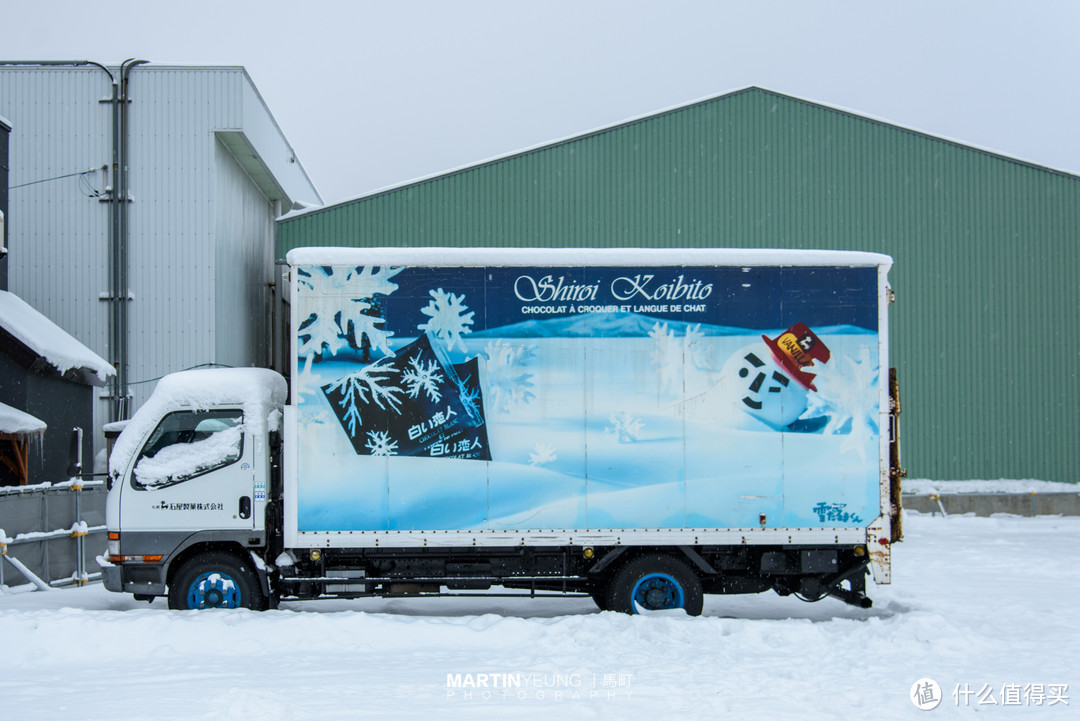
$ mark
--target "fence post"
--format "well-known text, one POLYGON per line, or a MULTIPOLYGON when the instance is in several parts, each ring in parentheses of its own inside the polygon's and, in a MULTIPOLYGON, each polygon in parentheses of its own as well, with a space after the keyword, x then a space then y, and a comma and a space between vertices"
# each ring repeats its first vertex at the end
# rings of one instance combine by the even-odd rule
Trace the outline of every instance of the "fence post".
POLYGON ((938 513, 934 509, 934 505, 936 502, 937 507, 940 511, 942 517, 947 517, 948 515, 945 509, 940 495, 935 492, 930 493, 931 509, 931 515, 933 516, 938 513))
POLYGON ((83 428, 75 427, 72 432, 73 454, 73 463, 69 470, 71 474, 72 488, 75 494, 75 525, 72 529, 80 529, 72 532, 76 542, 76 562, 75 567, 76 586, 81 586, 86 582, 84 541, 86 534, 82 529, 82 506, 81 499, 83 487, 82 475, 83 469, 83 428))

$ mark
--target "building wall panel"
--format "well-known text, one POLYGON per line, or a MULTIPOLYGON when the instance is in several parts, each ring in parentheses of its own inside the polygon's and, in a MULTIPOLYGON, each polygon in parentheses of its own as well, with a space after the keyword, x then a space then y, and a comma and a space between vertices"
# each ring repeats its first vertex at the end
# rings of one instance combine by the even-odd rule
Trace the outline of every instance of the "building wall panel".
MULTIPOLYGON (((276 210, 219 144, 216 133, 225 129, 254 135, 258 151, 286 170, 272 182, 283 189, 286 198, 318 203, 319 197, 242 67, 137 66, 131 70, 128 91, 128 286, 133 300, 125 304, 128 316, 128 378, 133 396, 132 411, 150 395, 157 377, 206 362, 242 365, 267 362, 266 338, 249 322, 256 313, 265 319, 265 292, 273 250, 273 219, 276 210)), ((99 177, 72 178, 12 188, 9 227, 12 242, 10 288, 103 357, 115 361, 114 349, 109 348, 109 307, 97 297, 108 291, 111 262, 109 204, 86 196, 87 188, 114 182, 99 177)), ((98 101, 111 95, 108 74, 94 67, 0 67, 0 114, 17 126, 11 137, 12 186, 111 163, 111 105, 98 101)), ((97 406, 98 442, 101 422, 110 419, 110 402, 100 399, 97 406)))
POLYGON ((215 362, 233 366, 270 363, 270 336, 271 298, 269 284, 273 279, 273 205, 256 187, 223 145, 216 143, 216 183, 214 221, 215 255, 215 341, 215 362))
POLYGON ((108 290, 107 230, 110 207, 92 194, 103 191, 112 178, 104 169, 112 163, 108 134, 111 122, 111 106, 98 100, 111 96, 109 77, 98 68, 39 68, 15 70, 0 68, 0 114, 11 121, 8 231, 9 249, 9 289, 99 354, 108 359, 107 304, 98 300, 99 294, 108 290), (87 176, 70 175, 96 168, 87 176))

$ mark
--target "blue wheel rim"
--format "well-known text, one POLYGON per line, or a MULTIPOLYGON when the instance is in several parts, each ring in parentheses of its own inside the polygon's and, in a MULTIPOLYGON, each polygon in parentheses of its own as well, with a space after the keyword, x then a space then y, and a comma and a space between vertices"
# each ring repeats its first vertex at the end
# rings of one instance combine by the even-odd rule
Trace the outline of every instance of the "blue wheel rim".
POLYGON ((241 592, 238 584, 229 574, 218 571, 201 573, 190 585, 187 595, 188 607, 193 609, 216 608, 238 608, 241 604, 241 592))
POLYGON ((682 586, 672 576, 662 573, 652 573, 643 577, 635 585, 631 595, 634 605, 633 612, 638 613, 638 607, 647 611, 651 611, 683 608, 685 599, 682 586))

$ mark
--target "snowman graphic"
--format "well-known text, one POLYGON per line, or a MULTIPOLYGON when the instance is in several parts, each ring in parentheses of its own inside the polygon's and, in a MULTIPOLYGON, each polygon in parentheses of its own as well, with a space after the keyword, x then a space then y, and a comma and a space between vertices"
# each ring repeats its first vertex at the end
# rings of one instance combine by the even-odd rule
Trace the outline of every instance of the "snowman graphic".
POLYGON ((729 358, 721 370, 718 386, 724 389, 723 397, 731 412, 730 422, 737 427, 762 430, 761 424, 772 430, 810 430, 792 427, 808 409, 808 393, 818 391, 814 384, 815 373, 808 371, 816 362, 824 365, 830 360, 831 354, 828 348, 809 327, 802 323, 797 323, 773 339, 763 334, 760 342, 743 347, 729 358))

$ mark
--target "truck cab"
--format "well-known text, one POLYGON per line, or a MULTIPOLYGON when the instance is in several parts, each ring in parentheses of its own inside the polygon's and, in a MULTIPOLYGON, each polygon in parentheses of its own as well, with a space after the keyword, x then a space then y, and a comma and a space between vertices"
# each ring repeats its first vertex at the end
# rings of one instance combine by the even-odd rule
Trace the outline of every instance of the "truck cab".
POLYGON ((270 595, 261 558, 268 544, 267 513, 272 474, 271 436, 277 433, 286 392, 283 377, 265 369, 212 369, 168 375, 120 435, 110 460, 110 487, 106 518, 109 539, 108 564, 103 567, 103 580, 108 590, 132 593, 143 599, 170 593, 170 605, 186 608, 219 605, 265 606, 270 595), (185 575, 185 568, 212 569, 185 575), (219 559, 208 566, 207 557, 219 559))

